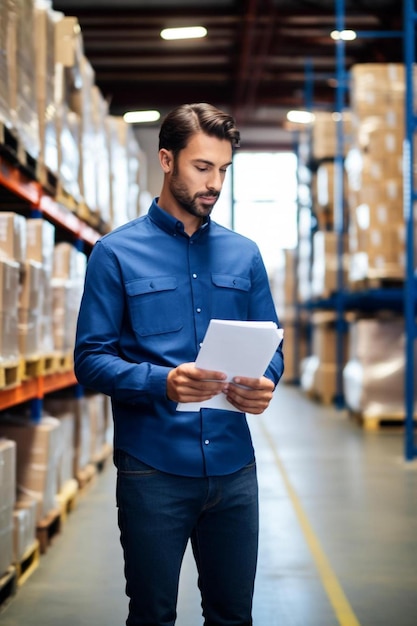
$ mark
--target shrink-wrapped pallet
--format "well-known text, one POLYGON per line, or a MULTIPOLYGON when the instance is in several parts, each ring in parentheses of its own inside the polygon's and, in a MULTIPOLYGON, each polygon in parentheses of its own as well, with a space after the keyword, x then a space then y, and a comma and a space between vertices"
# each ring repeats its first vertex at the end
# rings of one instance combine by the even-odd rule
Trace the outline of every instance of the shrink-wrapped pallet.
POLYGON ((344 393, 347 406, 354 412, 362 414, 364 418, 379 417, 397 417, 403 415, 405 399, 404 389, 405 367, 405 335, 404 318, 396 319, 363 319, 355 321, 350 328, 349 353, 349 359, 343 371, 343 379, 344 393))
POLYGON ((59 420, 49 417, 43 417, 39 423, 32 422, 25 416, 14 415, 10 417, 5 416, 0 422, 0 435, 16 442, 17 466, 17 491, 20 496, 28 496, 37 501, 37 521, 41 520, 56 508, 56 501, 59 459, 62 452, 62 445, 59 420))
POLYGON ((11 564, 13 559, 13 510, 16 498, 16 443, 0 434, 0 579, 11 564))

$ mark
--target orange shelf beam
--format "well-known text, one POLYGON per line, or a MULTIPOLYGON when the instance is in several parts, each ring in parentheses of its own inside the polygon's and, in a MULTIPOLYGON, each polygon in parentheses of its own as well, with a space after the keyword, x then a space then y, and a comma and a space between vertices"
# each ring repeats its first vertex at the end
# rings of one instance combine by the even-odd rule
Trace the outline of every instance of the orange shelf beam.
POLYGON ((78 382, 73 371, 67 371, 69 372, 58 373, 54 373, 47 375, 43 377, 43 395, 56 391, 63 388, 75 385, 78 382))
POLYGON ((15 194, 36 206, 39 204, 41 193, 41 187, 39 183, 30 179, 15 166, 7 161, 4 157, 0 156, 0 184, 15 194))
POLYGON ((0 390, 0 410, 4 410, 16 405, 32 400, 36 398, 42 399, 45 394, 77 384, 77 381, 73 372, 55 373, 22 381, 18 386, 0 390))
POLYGON ((39 209, 43 214, 51 219, 55 222, 68 230, 84 241, 93 246, 100 236, 98 232, 85 223, 67 208, 59 204, 51 197, 46 195, 41 195, 39 202, 39 209))

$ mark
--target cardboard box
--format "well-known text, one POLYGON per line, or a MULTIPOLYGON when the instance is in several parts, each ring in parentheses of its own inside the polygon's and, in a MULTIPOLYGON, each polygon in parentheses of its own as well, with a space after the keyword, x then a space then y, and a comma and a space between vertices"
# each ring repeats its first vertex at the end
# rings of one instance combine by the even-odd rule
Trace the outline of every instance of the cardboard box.
POLYGON ((78 65, 83 54, 83 40, 80 25, 77 17, 69 16, 63 16, 62 19, 57 20, 55 26, 55 63, 61 64, 66 67, 73 67, 78 65))
POLYGON ((21 263, 25 261, 26 247, 26 219, 25 217, 13 212, 0 212, 0 257, 17 261, 21 263))
POLYGON ((59 460, 62 454, 62 445, 59 421, 51 417, 43 417, 40 423, 36 424, 23 417, 15 417, 13 418, 0 420, 0 436, 4 436, 16 442, 17 460, 17 488, 19 493, 24 494, 29 493, 38 502, 37 518, 38 522, 56 507, 56 501, 59 460))
POLYGON ((37 504, 36 500, 27 498, 17 500, 13 513, 14 531, 13 558, 14 562, 20 562, 26 552, 33 544, 36 538, 37 504))
POLYGON ((12 562, 13 558, 13 509, 16 498, 16 445, 14 441, 2 438, 0 434, 0 577, 5 572, 12 562))
POLYGON ((20 273, 20 264, 16 261, 9 259, 4 259, 0 258, 0 311, 5 313, 8 312, 15 312, 18 306, 19 285, 20 273))
POLYGON ((12 563, 13 559, 13 507, 5 507, 0 510, 0 577, 4 574, 12 563))
POLYGON ((74 464, 73 475, 76 477, 80 470, 84 469, 87 464, 91 462, 91 434, 90 415, 87 402, 85 397, 79 398, 75 398, 67 393, 62 392, 60 398, 54 398, 47 396, 44 400, 44 410, 49 414, 59 419, 63 416, 68 414, 74 416, 74 464))
POLYGON ((0 508, 14 506, 16 498, 16 442, 1 435, 0 436, 0 508))
POLYGON ((0 313, 0 362, 18 362, 20 356, 18 338, 18 310, 1 312, 0 313))
POLYGON ((55 240, 55 226, 46 220, 38 218, 28 218, 26 221, 26 256, 27 260, 35 261, 42 264, 45 271, 49 271, 51 276, 52 272, 55 240))
POLYGON ((28 358, 39 355, 42 351, 42 319, 40 310, 19 309, 18 326, 18 347, 20 356, 28 358))
POLYGON ((21 271, 21 281, 18 305, 20 309, 29 309, 32 313, 36 312, 40 313, 42 307, 43 295, 43 281, 44 275, 42 269, 42 264, 36 261, 31 260, 27 260, 20 265, 21 271))

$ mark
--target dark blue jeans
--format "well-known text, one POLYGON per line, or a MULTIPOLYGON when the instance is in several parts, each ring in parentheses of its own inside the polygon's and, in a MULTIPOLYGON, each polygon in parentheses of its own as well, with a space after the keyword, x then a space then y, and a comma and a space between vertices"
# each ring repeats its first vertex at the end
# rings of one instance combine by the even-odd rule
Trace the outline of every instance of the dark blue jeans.
POLYGON ((205 626, 252 626, 251 614, 258 546, 258 491, 255 461, 238 472, 226 476, 197 478, 177 476, 158 471, 123 452, 115 450, 115 462, 118 470, 117 491, 118 518, 125 563, 126 592, 130 600, 127 626, 174 626, 175 622, 180 569, 187 544, 190 538, 198 572, 198 583, 201 593, 205 626))

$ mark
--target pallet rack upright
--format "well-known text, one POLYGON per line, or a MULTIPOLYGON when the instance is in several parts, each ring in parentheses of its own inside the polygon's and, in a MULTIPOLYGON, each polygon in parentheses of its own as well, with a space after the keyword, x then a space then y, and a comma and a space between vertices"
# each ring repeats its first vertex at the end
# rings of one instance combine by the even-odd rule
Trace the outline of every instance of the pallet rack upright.
POLYGON ((417 196, 414 170, 415 166, 415 158, 414 141, 416 136, 417 124, 414 102, 414 76, 417 14, 415 6, 415 0, 404 0, 403 12, 404 30, 404 54, 406 81, 405 116, 406 128, 403 148, 404 168, 404 215, 406 234, 406 270, 404 296, 405 326, 405 431, 405 457, 408 462, 417 457, 417 449, 414 433, 414 383, 415 377, 414 356, 417 331, 415 316, 417 290, 415 272, 414 233, 414 212, 417 196))

